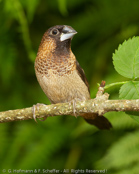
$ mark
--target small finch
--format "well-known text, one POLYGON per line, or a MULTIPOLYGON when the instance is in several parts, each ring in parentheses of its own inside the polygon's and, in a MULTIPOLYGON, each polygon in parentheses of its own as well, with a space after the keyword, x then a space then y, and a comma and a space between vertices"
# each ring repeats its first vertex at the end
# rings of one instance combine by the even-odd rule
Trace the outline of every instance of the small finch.
MULTIPOLYGON (((42 89, 52 104, 59 103, 72 102, 76 103, 76 101, 81 101, 90 99, 89 85, 84 72, 80 66, 71 50, 71 41, 73 37, 77 32, 71 27, 66 25, 57 25, 50 28, 45 32, 40 44, 35 62, 35 70, 37 79, 42 89)), ((96 114, 89 113, 87 114, 83 114, 83 116, 87 122, 96 126, 100 129, 109 129, 112 127, 110 122, 103 116, 99 116, 96 114), (89 119, 87 119, 88 117, 89 115, 89 119)))

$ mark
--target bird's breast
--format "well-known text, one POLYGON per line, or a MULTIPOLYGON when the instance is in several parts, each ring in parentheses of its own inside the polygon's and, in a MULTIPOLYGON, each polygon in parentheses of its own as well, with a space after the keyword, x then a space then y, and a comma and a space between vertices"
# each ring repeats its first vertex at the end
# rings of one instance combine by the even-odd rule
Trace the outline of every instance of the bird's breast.
POLYGON ((44 75, 48 77, 49 76, 53 75, 54 74, 58 74, 56 75, 62 76, 66 74, 69 74, 76 69, 76 61, 75 57, 72 52, 68 55, 66 56, 64 55, 58 56, 55 54, 51 52, 46 52, 45 54, 41 55, 42 53, 38 55, 35 61, 35 71, 39 72, 39 73, 44 75))
MULTIPOLYGON (((90 98, 90 94, 89 94, 87 86, 85 84, 77 73, 75 69, 72 73, 63 75, 64 76, 60 76, 57 74, 51 74, 51 76, 47 76, 36 71, 36 75, 39 83, 44 92, 52 103, 58 103, 69 102, 73 100, 86 100, 90 98)), ((50 71, 52 71, 51 69, 50 71)))

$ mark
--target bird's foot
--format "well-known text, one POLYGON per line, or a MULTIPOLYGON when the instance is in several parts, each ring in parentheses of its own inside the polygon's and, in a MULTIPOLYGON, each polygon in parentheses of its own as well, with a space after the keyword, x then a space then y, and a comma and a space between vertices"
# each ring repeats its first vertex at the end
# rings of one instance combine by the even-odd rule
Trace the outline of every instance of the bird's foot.
MULTIPOLYGON (((34 104, 32 108, 33 118, 37 124, 36 115, 36 108, 38 112, 39 111, 39 107, 40 105, 44 105, 46 104, 37 103, 35 106, 34 104)), ((47 116, 42 119, 38 119, 41 121, 45 121, 47 118, 47 116)))
POLYGON ((73 114, 77 119, 76 110, 76 100, 73 100, 69 102, 70 106, 71 104, 73 108, 73 114))

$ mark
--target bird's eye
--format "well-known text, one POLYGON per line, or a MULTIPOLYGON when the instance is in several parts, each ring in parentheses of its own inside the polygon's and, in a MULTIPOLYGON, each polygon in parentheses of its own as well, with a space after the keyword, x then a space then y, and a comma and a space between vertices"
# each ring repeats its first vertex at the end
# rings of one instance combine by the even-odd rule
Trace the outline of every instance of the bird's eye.
POLYGON ((60 32, 56 29, 53 29, 52 31, 52 35, 56 35, 60 32))

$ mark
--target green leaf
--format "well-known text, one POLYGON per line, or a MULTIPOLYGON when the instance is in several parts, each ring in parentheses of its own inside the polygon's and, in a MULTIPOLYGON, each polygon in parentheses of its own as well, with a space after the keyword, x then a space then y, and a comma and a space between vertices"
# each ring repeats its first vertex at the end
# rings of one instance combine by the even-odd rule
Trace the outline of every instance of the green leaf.
POLYGON ((122 99, 139 99, 139 81, 133 81, 135 82, 131 81, 129 82, 128 82, 125 84, 121 86, 119 93, 119 98, 122 99))
POLYGON ((129 41, 124 41, 124 43, 123 44, 119 46, 118 50, 115 51, 115 54, 113 54, 113 63, 115 68, 118 73, 125 77, 129 78, 134 79, 139 77, 139 37, 132 37, 134 38, 127 40, 129 41))
MULTIPOLYGON (((132 81, 129 82, 123 85, 122 86, 120 89, 119 94, 119 98, 122 99, 139 99, 139 81, 134 82, 132 81)), ((126 112, 128 115, 139 123, 139 112, 135 112, 136 111, 132 112, 126 112)))

